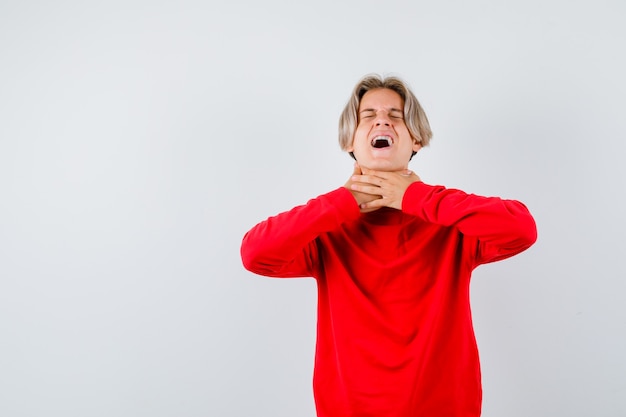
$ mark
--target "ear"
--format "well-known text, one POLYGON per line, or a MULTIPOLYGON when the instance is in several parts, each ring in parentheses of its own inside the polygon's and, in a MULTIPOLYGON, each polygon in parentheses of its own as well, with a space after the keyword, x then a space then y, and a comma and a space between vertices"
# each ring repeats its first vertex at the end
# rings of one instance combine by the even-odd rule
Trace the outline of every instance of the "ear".
POLYGON ((352 143, 351 145, 344 150, 356 161, 356 157, 354 155, 354 147, 352 143))
POLYGON ((412 148, 412 154, 409 160, 410 162, 412 159, 422 147, 420 142, 416 140, 414 140, 412 148))

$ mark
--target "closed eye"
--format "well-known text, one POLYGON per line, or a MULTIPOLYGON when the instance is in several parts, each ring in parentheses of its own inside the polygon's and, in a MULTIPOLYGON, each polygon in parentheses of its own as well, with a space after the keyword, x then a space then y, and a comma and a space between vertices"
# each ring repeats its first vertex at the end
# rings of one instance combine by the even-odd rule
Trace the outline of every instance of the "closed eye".
POLYGON ((390 115, 391 118, 396 119, 403 119, 404 117, 403 113, 398 110, 392 110, 389 115, 390 115))
POLYGON ((368 122, 374 119, 375 118, 375 114, 370 112, 366 112, 368 113, 363 113, 359 115, 359 122, 364 121, 368 121, 368 122))
MULTIPOLYGON (((360 120, 364 120, 371 119, 376 117, 376 113, 375 111, 370 109, 367 109, 360 112, 359 116, 360 120)), ((392 119, 399 120, 404 120, 404 116, 402 112, 401 111, 396 109, 392 109, 388 114, 388 117, 392 119)))

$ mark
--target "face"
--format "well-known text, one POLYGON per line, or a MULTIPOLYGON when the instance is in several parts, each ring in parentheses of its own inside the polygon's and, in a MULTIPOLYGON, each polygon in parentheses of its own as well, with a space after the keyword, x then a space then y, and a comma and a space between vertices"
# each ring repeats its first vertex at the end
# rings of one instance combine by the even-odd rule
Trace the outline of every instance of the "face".
POLYGON ((359 165, 368 168, 381 171, 399 171, 407 168, 413 151, 417 152, 422 147, 412 139, 404 121, 404 103, 399 94, 392 90, 383 88, 371 90, 365 93, 360 102, 357 127, 352 144, 346 151, 353 152, 359 165))

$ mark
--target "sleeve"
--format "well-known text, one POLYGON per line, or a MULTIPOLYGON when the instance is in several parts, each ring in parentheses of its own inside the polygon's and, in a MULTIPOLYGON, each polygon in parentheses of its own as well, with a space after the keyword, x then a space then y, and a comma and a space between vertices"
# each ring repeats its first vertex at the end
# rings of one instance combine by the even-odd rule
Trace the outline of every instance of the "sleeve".
POLYGON ((502 199, 497 197, 486 197, 469 194, 459 190, 436 186, 428 185, 422 182, 417 182, 410 185, 403 198, 402 209, 406 213, 417 216, 426 221, 437 224, 456 227, 465 236, 473 238, 476 243, 474 255, 476 265, 495 261, 507 258, 523 251, 530 247, 537 240, 537 233, 535 221, 526 206, 519 201, 502 199))
POLYGON ((241 248, 241 255, 243 264, 246 269, 257 274, 273 277, 299 277, 314 276, 314 271, 318 264, 318 251, 316 238, 322 234, 336 229, 343 223, 350 220, 356 219, 361 215, 353 195, 346 188, 342 187, 311 200, 306 204, 269 218, 253 227, 243 238, 241 248))

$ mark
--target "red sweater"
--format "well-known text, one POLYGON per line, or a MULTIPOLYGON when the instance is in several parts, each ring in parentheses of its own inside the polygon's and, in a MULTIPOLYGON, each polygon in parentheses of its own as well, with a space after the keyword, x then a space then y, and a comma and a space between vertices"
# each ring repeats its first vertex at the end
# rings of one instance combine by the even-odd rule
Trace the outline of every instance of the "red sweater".
POLYGON ((318 417, 477 417, 481 411, 481 379, 477 347, 471 319, 469 289, 471 271, 480 264, 507 258, 528 248, 536 239, 536 225, 526 207, 521 202, 467 194, 461 191, 415 182, 406 190, 401 210, 385 208, 362 215, 349 190, 342 187, 258 224, 244 236, 241 251, 244 266, 254 273, 275 277, 315 277, 318 285, 318 324, 313 386, 318 417))

